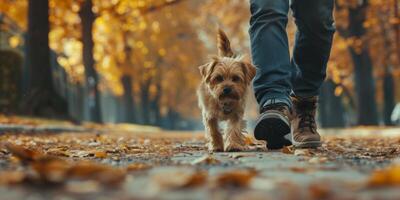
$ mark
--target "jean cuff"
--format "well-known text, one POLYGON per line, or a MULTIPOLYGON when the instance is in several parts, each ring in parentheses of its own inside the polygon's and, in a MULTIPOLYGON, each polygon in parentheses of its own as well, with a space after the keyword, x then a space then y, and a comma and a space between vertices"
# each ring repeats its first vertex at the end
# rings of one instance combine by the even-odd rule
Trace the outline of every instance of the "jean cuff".
POLYGON ((292 107, 292 102, 290 97, 286 95, 280 95, 282 96, 269 97, 265 98, 265 99, 261 107, 260 106, 260 110, 266 106, 279 103, 283 103, 284 104, 290 108, 292 107))
POLYGON ((308 98, 316 96, 319 96, 319 92, 320 94, 319 89, 318 91, 310 92, 298 92, 298 91, 293 93, 292 96, 304 98, 308 98))

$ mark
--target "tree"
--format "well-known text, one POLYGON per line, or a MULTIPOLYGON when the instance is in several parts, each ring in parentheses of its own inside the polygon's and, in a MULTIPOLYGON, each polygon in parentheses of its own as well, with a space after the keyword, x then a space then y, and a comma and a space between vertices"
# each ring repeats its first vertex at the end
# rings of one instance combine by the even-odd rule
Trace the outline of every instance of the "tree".
POLYGON ((399 63, 400 61, 400 5, 399 0, 393 0, 394 2, 393 6, 394 8, 393 16, 394 20, 393 26, 394 26, 396 38, 395 40, 396 44, 397 58, 399 63))
POLYGON ((351 38, 353 42, 353 45, 349 45, 348 49, 352 59, 354 70, 355 91, 357 98, 357 123, 360 125, 378 125, 378 118, 377 105, 375 97, 375 83, 373 75, 373 69, 371 57, 369 51, 368 41, 365 39, 366 31, 364 24, 366 20, 366 16, 368 5, 368 0, 363 0, 356 3, 350 3, 350 5, 346 5, 340 4, 337 0, 337 9, 342 10, 347 9, 348 15, 348 26, 338 26, 338 31, 341 36, 348 39, 351 38))
POLYGON ((131 76, 127 75, 125 75, 121 77, 121 82, 123 86, 124 92, 123 97, 123 101, 125 109, 125 121, 128 122, 133 123, 137 122, 136 116, 135 111, 136 113, 135 105, 135 101, 133 97, 132 86, 132 80, 131 76))
POLYGON ((86 87, 87 85, 88 91, 89 105, 90 119, 96 122, 101 122, 101 112, 100 95, 99 91, 98 86, 99 79, 96 71, 94 67, 95 62, 93 56, 93 49, 94 45, 92 33, 93 28, 93 24, 96 17, 92 10, 93 5, 92 0, 85 0, 81 5, 81 9, 79 13, 81 19, 82 25, 82 37, 83 49, 82 53, 83 63, 85 67, 86 87))
POLYGON ((51 117, 66 117, 68 110, 66 101, 59 96, 53 86, 52 72, 50 64, 49 33, 49 9, 48 0, 29 0, 28 7, 28 27, 26 41, 26 60, 30 73, 29 80, 30 84, 27 98, 23 104, 23 111, 29 114, 51 117))
POLYGON ((392 70, 388 65, 386 68, 385 66, 385 71, 383 79, 383 85, 384 101, 383 116, 384 124, 389 126, 394 125, 391 120, 391 115, 393 110, 395 106, 395 88, 394 79, 392 74, 392 70))
POLYGON ((395 54, 397 45, 392 47, 391 42, 391 38, 390 31, 393 27, 389 24, 385 23, 385 21, 390 20, 391 15, 390 8, 390 1, 389 4, 386 4, 386 9, 381 8, 377 11, 379 27, 380 27, 380 33, 383 37, 383 43, 385 47, 382 52, 383 56, 383 64, 384 69, 382 77, 383 81, 382 87, 383 91, 383 120, 384 124, 388 126, 393 125, 391 119, 391 115, 393 110, 395 106, 395 82, 393 74, 393 69, 391 61, 391 55, 395 54))

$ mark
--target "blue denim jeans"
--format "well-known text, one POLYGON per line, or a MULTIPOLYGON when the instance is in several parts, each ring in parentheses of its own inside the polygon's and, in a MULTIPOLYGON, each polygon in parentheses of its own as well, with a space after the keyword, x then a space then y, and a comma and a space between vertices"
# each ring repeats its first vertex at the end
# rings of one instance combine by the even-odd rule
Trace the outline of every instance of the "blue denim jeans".
POLYGON ((304 97, 316 96, 326 76, 326 68, 331 49, 332 41, 335 30, 333 18, 334 0, 292 0, 291 6, 288 0, 250 0, 251 14, 249 35, 251 39, 251 49, 253 62, 257 68, 257 72, 253 83, 255 95, 260 107, 270 104, 281 102, 291 106, 290 94, 293 94, 297 96, 304 97), (288 39, 286 29, 289 8, 292 9, 297 29, 296 38, 292 58, 290 58, 288 39))

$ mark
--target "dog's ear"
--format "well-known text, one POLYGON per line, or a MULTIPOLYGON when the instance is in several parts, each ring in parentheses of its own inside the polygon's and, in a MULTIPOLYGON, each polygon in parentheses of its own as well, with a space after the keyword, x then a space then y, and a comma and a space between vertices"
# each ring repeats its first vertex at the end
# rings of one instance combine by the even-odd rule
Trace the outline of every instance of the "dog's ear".
POLYGON ((209 82, 210 80, 211 75, 214 70, 215 66, 216 66, 218 61, 215 59, 212 60, 212 61, 206 64, 199 66, 200 73, 203 78, 206 82, 209 82))
POLYGON ((255 76, 256 72, 256 70, 255 66, 248 62, 243 62, 242 65, 243 71, 245 75, 245 79, 246 83, 250 83, 255 76))
POLYGON ((204 78, 206 76, 208 65, 211 63, 209 63, 199 66, 199 70, 202 77, 204 78))
POLYGON ((233 57, 234 55, 234 54, 231 48, 229 39, 228 38, 224 31, 223 31, 220 29, 218 29, 218 38, 217 36, 218 42, 218 55, 224 57, 233 57))

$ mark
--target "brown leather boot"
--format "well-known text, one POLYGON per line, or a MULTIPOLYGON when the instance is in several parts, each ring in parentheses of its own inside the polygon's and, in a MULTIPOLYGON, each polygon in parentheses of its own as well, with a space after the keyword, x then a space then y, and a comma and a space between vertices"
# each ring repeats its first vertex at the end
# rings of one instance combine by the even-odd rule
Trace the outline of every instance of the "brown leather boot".
POLYGON ((315 119, 318 98, 316 97, 305 98, 297 97, 292 97, 294 116, 291 123, 292 137, 292 142, 295 147, 302 148, 312 148, 321 146, 321 139, 319 134, 317 131, 317 127, 315 119))

